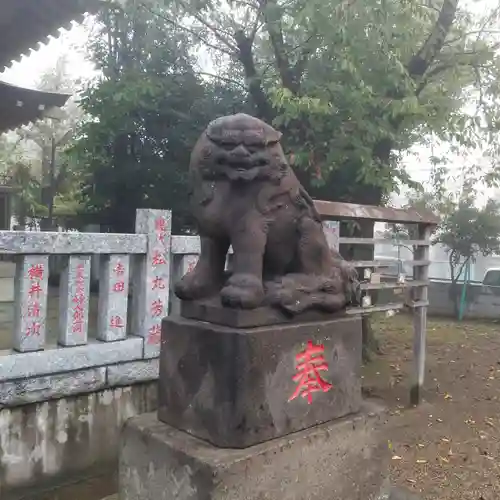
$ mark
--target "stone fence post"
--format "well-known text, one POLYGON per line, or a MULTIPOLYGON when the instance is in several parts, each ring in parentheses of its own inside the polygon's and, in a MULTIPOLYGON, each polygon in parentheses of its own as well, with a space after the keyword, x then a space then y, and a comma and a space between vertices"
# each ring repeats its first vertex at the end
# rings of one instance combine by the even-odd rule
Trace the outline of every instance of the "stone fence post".
POLYGON ((147 253, 138 257, 134 270, 135 274, 133 284, 134 288, 133 295, 133 332, 144 338, 144 357, 150 358, 158 356, 160 351, 161 329, 161 320, 169 314, 168 308, 169 300, 171 253, 171 211, 147 209, 138 209, 136 217, 136 233, 146 234, 148 238, 147 253))

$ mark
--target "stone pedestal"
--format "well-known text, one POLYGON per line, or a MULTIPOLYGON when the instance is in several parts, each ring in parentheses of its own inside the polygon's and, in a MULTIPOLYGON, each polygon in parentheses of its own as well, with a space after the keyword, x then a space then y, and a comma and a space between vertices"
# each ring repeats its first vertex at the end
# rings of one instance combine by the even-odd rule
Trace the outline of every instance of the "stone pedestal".
POLYGON ((242 448, 273 439, 357 412, 361 403, 360 371, 362 342, 360 318, 346 317, 318 322, 287 323, 269 326, 238 328, 172 316, 163 319, 159 385, 159 420, 223 448, 242 448))
POLYGON ((217 448, 207 442, 160 422, 154 414, 141 415, 128 421, 123 433, 120 457, 120 500, 370 500, 378 499, 388 467, 389 451, 378 430, 383 418, 383 410, 376 405, 364 403, 360 412, 355 416, 346 417, 242 450, 217 448))
POLYGON ((123 432, 120 456, 120 500, 382 500, 388 464, 389 449, 379 429, 384 410, 375 404, 362 401, 359 369, 361 365, 361 319, 342 315, 313 320, 310 316, 290 320, 264 308, 254 311, 222 310, 220 304, 182 309, 189 318, 171 316, 163 320, 161 341, 158 414, 143 415, 128 421, 123 432))

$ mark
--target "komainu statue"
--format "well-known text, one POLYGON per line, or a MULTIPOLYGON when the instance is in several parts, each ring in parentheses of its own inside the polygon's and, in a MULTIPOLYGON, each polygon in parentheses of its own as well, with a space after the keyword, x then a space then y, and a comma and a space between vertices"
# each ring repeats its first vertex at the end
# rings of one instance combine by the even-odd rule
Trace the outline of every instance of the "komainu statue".
POLYGON ((333 312, 343 309, 353 300, 358 288, 356 272, 339 255, 328 247, 320 218, 310 197, 299 182, 287 161, 280 143, 281 133, 257 118, 243 113, 219 118, 210 123, 195 145, 190 161, 191 203, 192 211, 197 222, 201 241, 201 252, 196 266, 176 284, 175 295, 184 300, 198 300, 214 297, 219 293, 222 304, 228 307, 251 309, 266 305, 276 307, 292 315, 311 309, 333 312), (234 252, 231 274, 224 272, 227 252, 231 244, 234 252))

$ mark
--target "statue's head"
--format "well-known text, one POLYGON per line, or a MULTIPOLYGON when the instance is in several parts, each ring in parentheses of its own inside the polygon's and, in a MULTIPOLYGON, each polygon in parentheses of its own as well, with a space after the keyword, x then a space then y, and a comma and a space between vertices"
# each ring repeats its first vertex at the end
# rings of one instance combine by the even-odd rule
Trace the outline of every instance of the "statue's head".
POLYGON ((261 120, 246 114, 237 114, 219 118, 211 122, 200 139, 192 157, 192 165, 201 170, 203 176, 209 178, 226 178, 232 181, 251 181, 258 178, 263 179, 269 179, 279 177, 281 172, 287 167, 286 160, 280 144, 281 133, 261 120))

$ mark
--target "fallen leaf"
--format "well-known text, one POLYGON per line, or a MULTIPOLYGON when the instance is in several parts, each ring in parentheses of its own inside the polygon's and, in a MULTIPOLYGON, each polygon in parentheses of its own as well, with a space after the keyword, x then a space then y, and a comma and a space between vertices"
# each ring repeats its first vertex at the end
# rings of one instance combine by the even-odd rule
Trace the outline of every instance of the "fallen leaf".
POLYGON ((485 419, 485 423, 490 426, 494 428, 495 426, 491 418, 486 417, 485 419))

